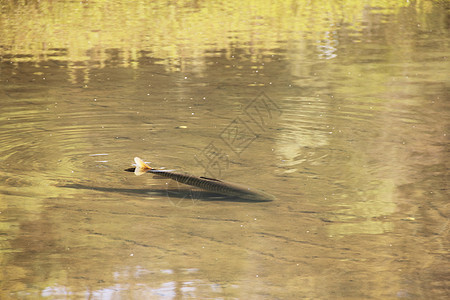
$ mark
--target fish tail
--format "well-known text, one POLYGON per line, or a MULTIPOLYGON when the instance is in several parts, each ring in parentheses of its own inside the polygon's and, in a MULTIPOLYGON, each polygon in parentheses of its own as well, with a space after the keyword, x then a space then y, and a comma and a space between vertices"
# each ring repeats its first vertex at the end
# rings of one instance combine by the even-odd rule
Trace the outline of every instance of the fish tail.
POLYGON ((139 176, 147 172, 147 171, 153 169, 141 159, 139 157, 135 157, 134 159, 136 166, 135 171, 135 175, 139 176))

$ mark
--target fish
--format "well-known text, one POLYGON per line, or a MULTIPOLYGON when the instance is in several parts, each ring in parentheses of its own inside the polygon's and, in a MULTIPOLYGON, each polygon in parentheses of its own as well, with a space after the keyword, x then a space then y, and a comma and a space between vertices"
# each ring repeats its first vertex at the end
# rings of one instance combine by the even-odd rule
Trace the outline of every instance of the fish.
POLYGON ((155 169, 151 167, 140 158, 138 157, 134 157, 135 164, 135 168, 129 168, 124 171, 133 172, 138 176, 149 173, 168 178, 187 185, 193 186, 222 195, 240 198, 245 200, 264 201, 271 201, 276 200, 274 196, 263 191, 235 183, 224 181, 218 179, 205 177, 199 177, 189 174, 181 173, 170 170, 165 170, 155 169))

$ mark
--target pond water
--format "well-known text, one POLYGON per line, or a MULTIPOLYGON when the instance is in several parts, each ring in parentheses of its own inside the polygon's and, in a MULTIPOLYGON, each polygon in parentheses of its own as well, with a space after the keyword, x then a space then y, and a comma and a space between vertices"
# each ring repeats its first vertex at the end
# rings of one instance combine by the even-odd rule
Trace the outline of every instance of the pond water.
POLYGON ((449 7, 446 1, 249 1, 179 1, 126 2, 116 1, 1 1, 0 23, 0 299, 186 299, 190 298, 249 299, 443 299, 449 297, 448 151, 449 107, 449 7), (153 166, 231 181, 266 191, 277 198, 270 202, 254 202, 216 195, 148 174, 139 177, 125 171, 138 155, 153 166))

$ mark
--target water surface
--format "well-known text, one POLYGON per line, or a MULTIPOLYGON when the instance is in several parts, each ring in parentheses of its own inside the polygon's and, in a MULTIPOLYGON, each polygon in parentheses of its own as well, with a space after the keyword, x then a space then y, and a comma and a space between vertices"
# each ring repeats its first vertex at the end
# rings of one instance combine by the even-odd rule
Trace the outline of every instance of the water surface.
POLYGON ((193 298, 284 299, 441 299, 448 297, 448 127, 449 54, 448 3, 437 1, 404 2, 282 2, 278 3, 204 2, 48 2, 32 3, 3 1, 0 17, 0 177, 0 299, 83 299, 170 299, 193 298), (122 171, 130 166, 135 155, 143 158, 153 166, 232 181, 266 191, 278 198, 271 202, 252 202, 220 197, 150 175, 138 176, 122 171))

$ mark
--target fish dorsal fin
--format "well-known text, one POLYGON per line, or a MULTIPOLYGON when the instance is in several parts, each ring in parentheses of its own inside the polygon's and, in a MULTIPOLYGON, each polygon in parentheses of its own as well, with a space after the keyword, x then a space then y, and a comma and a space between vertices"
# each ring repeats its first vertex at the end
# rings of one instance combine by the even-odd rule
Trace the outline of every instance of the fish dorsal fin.
POLYGON ((135 171, 135 175, 138 176, 139 176, 147 172, 147 171, 153 169, 141 159, 139 157, 135 157, 134 159, 136 166, 135 171))
POLYGON ((222 181, 214 178, 203 177, 199 177, 199 178, 208 180, 221 182, 222 181))

